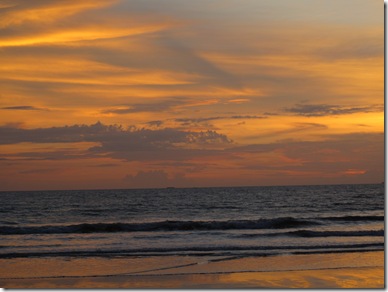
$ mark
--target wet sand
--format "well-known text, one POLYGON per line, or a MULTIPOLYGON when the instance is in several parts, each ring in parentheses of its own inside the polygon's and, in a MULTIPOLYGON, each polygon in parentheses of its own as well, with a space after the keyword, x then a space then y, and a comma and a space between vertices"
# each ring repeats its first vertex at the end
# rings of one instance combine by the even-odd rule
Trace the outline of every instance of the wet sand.
POLYGON ((262 257, 246 257, 242 258, 230 257, 162 256, 154 257, 76 258, 40 258, 0 259, 0 287, 9 288, 178 288, 384 288, 384 251, 377 252, 361 252, 303 255, 289 255, 262 257))

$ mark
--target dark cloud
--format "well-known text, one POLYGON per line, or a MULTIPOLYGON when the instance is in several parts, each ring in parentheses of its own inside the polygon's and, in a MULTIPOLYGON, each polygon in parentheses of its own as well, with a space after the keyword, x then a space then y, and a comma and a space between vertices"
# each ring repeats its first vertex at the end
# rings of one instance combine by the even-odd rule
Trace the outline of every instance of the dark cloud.
POLYGON ((287 112, 302 116, 311 117, 323 116, 342 115, 358 113, 381 112, 385 109, 383 105, 360 106, 354 107, 349 107, 337 105, 323 104, 297 104, 291 108, 287 108, 283 111, 287 112))
POLYGON ((4 126, 0 128, 0 135, 2 138, 0 144, 12 144, 24 142, 39 143, 62 143, 85 142, 98 142, 104 136, 114 135, 124 131, 121 126, 114 125, 106 126, 99 122, 93 125, 78 125, 58 127, 27 129, 16 128, 4 126))
POLYGON ((95 153, 95 155, 106 154, 113 158, 131 161, 156 161, 161 160, 180 161, 189 159, 195 157, 214 154, 217 150, 210 150, 214 147, 227 147, 232 141, 225 136, 214 131, 198 132, 187 132, 168 128, 159 130, 152 130, 144 129, 124 132, 117 136, 110 138, 106 137, 100 142, 100 146, 94 147, 89 150, 95 153))
POLYGON ((8 159, 14 161, 18 160, 37 161, 53 161, 68 160, 72 160, 86 158, 91 158, 95 156, 87 151, 83 151, 74 149, 72 150, 55 150, 47 152, 48 151, 26 152, 19 152, 15 154, 0 154, 8 159))
POLYGON ((160 126, 164 124, 164 122, 159 120, 155 120, 157 121, 152 121, 145 123, 148 124, 150 126, 160 127, 160 126))
POLYGON ((210 121, 214 120, 229 119, 261 119, 266 118, 261 116, 247 115, 236 115, 234 116, 219 116, 203 118, 179 118, 174 120, 177 122, 187 124, 198 123, 210 121))
POLYGON ((296 128, 304 128, 302 129, 309 128, 318 128, 327 129, 328 127, 326 125, 317 123, 295 123, 296 128))
POLYGON ((12 106, 10 107, 3 107, 0 109, 5 110, 33 110, 42 111, 46 111, 49 109, 43 108, 42 108, 31 106, 12 106))
MULTIPOLYGON (((288 172, 322 173, 328 176, 340 173, 346 174, 350 170, 360 170, 370 174, 368 178, 372 181, 371 173, 383 174, 384 162, 381 158, 384 154, 384 133, 355 133, 344 135, 326 135, 319 141, 300 141, 290 140, 271 143, 246 145, 237 147, 228 137, 213 131, 194 132, 168 128, 152 130, 148 129, 126 128, 116 125, 105 125, 99 122, 92 125, 79 125, 34 129, 26 129, 6 127, 0 127, 0 144, 11 144, 23 142, 38 143, 58 143, 95 142, 96 146, 85 150, 64 148, 47 152, 47 149, 11 154, 2 154, 0 159, 17 160, 60 160, 69 159, 74 160, 93 157, 117 159, 124 161, 142 161, 147 163, 148 167, 156 167, 150 172, 144 172, 144 169, 139 169, 137 175, 129 175, 126 179, 129 185, 133 187, 145 187, 147 181, 155 180, 155 187, 168 186, 185 180, 168 177, 165 171, 161 171, 164 167, 173 168, 185 173, 200 172, 204 167, 217 170, 219 161, 228 162, 234 170, 245 169, 252 171, 263 171, 288 172), (261 155, 265 156, 270 153, 277 153, 272 163, 265 162, 261 164, 260 159, 261 155), (207 157, 212 158, 207 165, 207 157)), ((296 129, 303 129, 304 127, 325 128, 325 125, 313 123, 296 124, 296 129)), ((114 167, 114 162, 94 165, 98 167, 114 167)))
MULTIPOLYGON (((229 148, 230 151, 255 152, 264 152, 271 151, 275 149, 283 149, 289 145, 291 146, 296 145, 311 145, 311 149, 314 150, 314 144, 316 150, 330 146, 338 147, 338 145, 342 145, 345 143, 363 145, 365 146, 370 144, 372 142, 382 142, 384 138, 384 133, 369 133, 362 132, 358 133, 340 134, 328 135, 324 136, 325 139, 318 141, 301 141, 289 139, 276 142, 272 143, 258 144, 253 144, 229 148)), ((383 144, 380 145, 383 147, 383 144)))
POLYGON ((143 128, 139 129, 132 127, 125 129, 121 126, 117 125, 105 125, 99 122, 92 125, 78 125, 58 127, 31 129, 26 129, 6 127, 0 127, 1 144, 14 144, 23 142, 38 143, 62 143, 93 142, 97 143, 97 146, 91 147, 88 151, 79 153, 73 150, 64 150, 49 152, 37 152, 19 153, 18 157, 28 159, 46 159, 44 160, 82 158, 94 156, 102 157, 107 156, 119 159, 130 160, 158 160, 162 159, 182 160, 205 153, 211 153, 212 150, 206 150, 215 147, 226 147, 233 142, 226 136, 213 131, 204 131, 198 132, 188 131, 184 131, 168 128, 153 130, 143 128))
MULTIPOLYGON (((331 177, 349 177, 349 171, 360 171, 360 182, 375 182, 383 179, 384 171, 384 137, 384 133, 355 133, 344 135, 326 135, 319 141, 300 141, 290 140, 268 143, 237 146, 225 136, 214 131, 198 132, 182 131, 175 129, 159 129, 155 130, 130 128, 126 129, 116 125, 107 125, 97 123, 93 125, 79 125, 40 129, 24 129, 0 127, 0 143, 7 144, 22 142, 43 143, 82 142, 95 142, 96 146, 85 150, 62 148, 58 150, 54 148, 49 152, 44 148, 34 151, 0 155, 0 160, 41 161, 78 160, 88 158, 106 158, 124 161, 139 161, 144 162, 145 169, 131 170, 132 174, 125 177, 126 184, 131 187, 158 187, 198 185, 199 181, 193 181, 190 173, 200 173, 205 169, 213 171, 224 170, 223 165, 227 163, 227 172, 246 170, 251 176, 255 173, 273 176, 273 184, 277 175, 282 175, 281 181, 290 181, 293 176, 301 177, 304 173, 318 179, 310 182, 329 182, 331 177), (266 158, 269 154, 272 158, 270 164, 266 158), (173 175, 174 171, 183 175, 173 175), (186 178, 185 173, 190 179, 186 178)), ((117 166, 119 164, 109 162, 87 166, 106 168, 117 166)), ((24 174, 39 173, 39 168, 22 170, 24 174)), ((311 123, 300 125, 319 128, 325 125, 311 123)), ((42 174, 51 167, 41 167, 42 174)), ((244 178, 236 178, 236 183, 244 181, 244 178)), ((209 179, 208 183, 213 184, 209 179)))
POLYGON ((111 163, 103 163, 105 164, 90 165, 92 167, 103 167, 101 168, 110 167, 114 167, 119 166, 119 164, 111 163))
POLYGON ((175 123, 176 122, 187 124, 196 123, 205 122, 213 120, 217 120, 225 118, 223 117, 210 117, 206 118, 179 118, 175 119, 175 123))
POLYGON ((262 119, 267 117, 258 116, 244 115, 243 115, 234 115, 236 116, 225 117, 228 119, 262 119))
POLYGON ((111 143, 116 145, 123 143, 127 149, 141 147, 138 149, 144 149, 143 146, 147 146, 153 148, 171 146, 175 143, 200 144, 225 143, 231 143, 231 140, 225 136, 214 131, 198 132, 182 131, 170 128, 160 129, 161 130, 139 129, 132 127, 125 129, 120 125, 107 125, 97 122, 96 124, 88 125, 78 125, 59 127, 29 129, 25 129, 6 127, 0 127, 0 135, 3 139, 0 140, 0 144, 11 144, 24 142, 39 143, 63 143, 86 142, 98 142, 108 145, 111 143))

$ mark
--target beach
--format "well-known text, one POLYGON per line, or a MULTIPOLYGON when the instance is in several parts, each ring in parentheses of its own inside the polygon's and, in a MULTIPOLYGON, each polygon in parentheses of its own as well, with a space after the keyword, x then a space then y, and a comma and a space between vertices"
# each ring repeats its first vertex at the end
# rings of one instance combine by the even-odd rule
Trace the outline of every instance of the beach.
POLYGON ((371 252, 356 252, 313 254, 290 255, 238 257, 171 256, 123 257, 107 258, 101 257, 77 258, 61 257, 0 259, 0 287, 9 288, 158 288, 266 288, 384 288, 384 251, 373 251, 371 252))

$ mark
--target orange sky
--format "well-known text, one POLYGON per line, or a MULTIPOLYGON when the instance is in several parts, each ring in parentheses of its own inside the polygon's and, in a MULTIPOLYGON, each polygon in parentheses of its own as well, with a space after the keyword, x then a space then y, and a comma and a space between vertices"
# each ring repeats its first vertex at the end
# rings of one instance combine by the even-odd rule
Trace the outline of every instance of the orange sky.
POLYGON ((4 0, 0 5, 0 190, 111 188, 227 186, 307 184, 378 183, 384 180, 384 8, 380 0, 289 0, 281 1, 259 0, 131 0, 93 0, 74 1, 52 0, 4 0))

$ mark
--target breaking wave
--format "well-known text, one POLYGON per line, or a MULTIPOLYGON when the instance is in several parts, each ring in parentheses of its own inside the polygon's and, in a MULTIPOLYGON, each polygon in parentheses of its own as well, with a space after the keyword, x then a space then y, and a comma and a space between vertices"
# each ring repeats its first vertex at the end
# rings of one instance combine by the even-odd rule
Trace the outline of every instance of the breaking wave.
POLYGON ((228 230, 251 229, 277 229, 296 228, 306 226, 310 226, 319 225, 319 223, 311 220, 302 219, 298 219, 290 217, 284 217, 284 218, 249 220, 208 221, 170 221, 139 223, 88 223, 69 225, 63 225, 55 226, 51 225, 22 227, 10 226, 0 226, 0 234, 6 235, 19 234, 50 234, 73 233, 91 233, 124 232, 157 231, 181 231, 204 230, 228 230))
MULTIPOLYGON (((208 221, 167 221, 139 223, 87 223, 68 225, 19 226, 0 225, 0 234, 5 235, 28 234, 46 234, 91 233, 135 232, 180 231, 222 230, 266 229, 270 229, 274 230, 278 229, 299 228, 322 225, 324 221, 383 221, 385 216, 345 216, 343 217, 302 218, 286 217, 268 219, 246 220, 208 221)), ((354 235, 342 232, 342 234, 320 232, 312 231, 301 230, 291 232, 290 235, 311 237, 318 236, 362 236, 364 231, 356 231, 354 235)), ((378 231, 379 236, 384 231, 378 231)), ((369 235, 375 235, 373 232, 369 235)))

